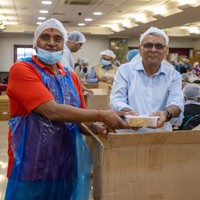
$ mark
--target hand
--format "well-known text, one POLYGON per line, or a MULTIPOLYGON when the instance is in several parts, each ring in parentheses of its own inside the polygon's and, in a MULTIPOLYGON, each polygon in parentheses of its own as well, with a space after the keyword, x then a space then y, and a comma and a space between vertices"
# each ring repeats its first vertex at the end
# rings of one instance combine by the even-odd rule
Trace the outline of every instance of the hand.
POLYGON ((95 93, 90 89, 86 88, 85 90, 84 88, 84 94, 87 93, 85 94, 89 94, 93 95, 95 93))
POLYGON ((107 137, 109 132, 115 132, 115 130, 108 127, 104 124, 101 122, 96 122, 95 124, 94 122, 95 129, 94 127, 96 134, 97 134, 103 137, 107 137))
POLYGON ((151 114, 149 115, 151 116, 159 116, 158 123, 157 121, 157 126, 152 128, 158 128, 163 127, 166 121, 167 116, 166 115, 166 111, 159 111, 151 114))
POLYGON ((99 110, 100 114, 99 115, 99 120, 97 121, 100 121, 104 123, 104 124, 112 129, 123 129, 130 128, 125 120, 120 117, 126 116, 125 115, 126 113, 122 111, 106 110, 99 110))
POLYGON ((94 94, 92 90, 89 89, 83 85, 82 84, 82 89, 84 94, 94 94))

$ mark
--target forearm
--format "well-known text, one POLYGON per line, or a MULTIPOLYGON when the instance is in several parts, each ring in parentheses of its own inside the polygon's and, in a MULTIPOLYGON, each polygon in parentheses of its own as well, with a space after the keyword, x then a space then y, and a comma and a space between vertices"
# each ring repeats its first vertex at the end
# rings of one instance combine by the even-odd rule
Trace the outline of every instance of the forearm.
POLYGON ((58 104, 54 101, 49 101, 42 104, 35 109, 33 110, 38 113, 53 121, 58 121, 69 122, 73 123, 74 122, 78 123, 85 122, 89 122, 101 120, 99 118, 99 112, 101 111, 93 110, 87 110, 71 106, 63 104, 58 104))
POLYGON ((178 116, 180 112, 181 111, 179 107, 174 105, 172 105, 164 109, 166 110, 170 113, 172 114, 172 118, 174 118, 178 116))

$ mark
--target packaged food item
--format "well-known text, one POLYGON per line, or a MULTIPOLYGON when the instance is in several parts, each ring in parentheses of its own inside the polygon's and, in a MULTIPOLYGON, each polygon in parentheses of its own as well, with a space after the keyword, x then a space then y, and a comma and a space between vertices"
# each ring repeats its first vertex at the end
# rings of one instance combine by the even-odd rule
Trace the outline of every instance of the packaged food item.
POLYGON ((127 115, 126 114, 125 119, 131 128, 132 127, 156 127, 159 116, 151 116, 143 115, 135 116, 131 115, 127 115))

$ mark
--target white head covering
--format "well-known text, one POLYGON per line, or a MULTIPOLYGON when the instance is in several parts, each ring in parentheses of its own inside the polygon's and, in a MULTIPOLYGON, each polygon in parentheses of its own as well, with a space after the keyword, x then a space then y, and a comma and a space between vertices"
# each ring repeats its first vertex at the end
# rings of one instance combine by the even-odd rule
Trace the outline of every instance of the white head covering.
POLYGON ((140 36, 140 43, 141 45, 143 41, 146 36, 153 33, 157 35, 160 35, 164 37, 166 44, 167 46, 169 42, 169 38, 164 31, 155 27, 150 27, 149 29, 140 36))
POLYGON ((73 31, 71 32, 70 32, 68 36, 68 40, 66 40, 72 42, 77 43, 85 43, 86 42, 86 38, 85 37, 81 32, 77 31, 73 31))
POLYGON ((199 65, 199 62, 194 62, 193 67, 193 68, 199 65))
POLYGON ((67 32, 62 23, 56 19, 54 18, 50 18, 52 19, 49 19, 45 21, 41 24, 39 25, 35 31, 33 41, 33 48, 37 47, 36 46, 37 41, 40 34, 46 29, 50 28, 54 28, 61 32, 63 36, 65 42, 67 39, 67 32))
POLYGON ((188 84, 188 85, 184 87, 183 92, 184 96, 189 98, 192 99, 199 97, 200 97, 200 86, 197 84, 188 84))
POLYGON ((112 52, 114 51, 108 50, 103 50, 105 51, 101 51, 100 54, 102 57, 104 55, 112 57, 114 60, 116 57, 116 55, 112 52))
POLYGON ((86 58, 80 58, 80 64, 87 63, 89 63, 89 60, 86 58))
POLYGON ((183 81, 189 82, 189 74, 187 73, 183 73, 181 74, 182 80, 183 81))
POLYGON ((182 58, 182 61, 188 63, 189 63, 189 60, 186 58, 182 58))

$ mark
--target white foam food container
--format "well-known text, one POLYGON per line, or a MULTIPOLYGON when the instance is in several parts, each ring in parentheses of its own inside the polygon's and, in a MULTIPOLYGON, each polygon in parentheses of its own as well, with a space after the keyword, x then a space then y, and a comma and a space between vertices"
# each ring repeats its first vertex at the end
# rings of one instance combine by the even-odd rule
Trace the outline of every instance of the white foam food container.
POLYGON ((125 119, 131 128, 132 127, 156 127, 159 116, 155 116, 141 115, 136 116, 132 115, 127 115, 126 114, 125 119))

